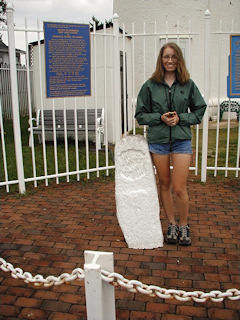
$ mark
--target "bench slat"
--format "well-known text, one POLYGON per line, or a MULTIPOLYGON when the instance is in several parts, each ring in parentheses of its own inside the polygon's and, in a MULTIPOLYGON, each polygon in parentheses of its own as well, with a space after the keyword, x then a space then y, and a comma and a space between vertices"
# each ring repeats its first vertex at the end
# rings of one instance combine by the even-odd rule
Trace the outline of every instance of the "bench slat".
MULTIPOLYGON (((56 125, 64 125, 64 111, 62 110, 55 110, 55 121, 56 125)), ((75 117, 74 110, 66 110, 66 121, 67 125, 75 125, 75 117)), ((52 110, 44 110, 44 125, 49 124, 50 126, 53 122, 53 115, 52 110)), ((77 110, 77 125, 84 125, 85 123, 85 110, 80 109, 82 110, 77 110)), ((87 121, 89 125, 94 124, 95 124, 95 109, 87 109, 87 121)), ((41 109, 38 115, 37 124, 38 126, 42 125, 42 118, 41 109)), ((97 118, 101 118, 102 116, 102 109, 97 109, 97 118)))
MULTIPOLYGON (((53 127, 51 126, 46 126, 45 124, 44 129, 47 132, 53 132, 53 127)), ((34 133, 41 133, 42 131, 42 126, 38 126, 40 127, 35 127, 34 129, 34 133)), ((68 131, 74 132, 75 131, 75 127, 73 126, 68 126, 67 128, 67 132, 68 131)), ((56 131, 59 132, 64 132, 64 126, 60 127, 56 127, 56 131)), ((88 128, 89 131, 95 131, 95 126, 89 125, 88 128)), ((85 131, 85 126, 81 127, 77 127, 77 131, 85 131)))
MULTIPOLYGON (((76 129, 78 132, 87 130, 92 132, 96 132, 97 136, 100 143, 100 135, 104 135, 104 108, 99 109, 86 109, 85 113, 85 109, 80 109, 76 110, 63 110, 55 109, 53 118, 53 110, 43 110, 44 126, 44 131, 48 133, 52 133, 54 129, 53 120, 55 123, 56 133, 63 133, 65 129, 65 122, 67 132, 75 132, 75 121, 76 123, 76 129), (87 112, 87 122, 86 119, 86 114, 87 112), (76 115, 76 122, 75 119, 75 113, 76 115)), ((38 110, 37 119, 30 119, 30 121, 36 121, 36 126, 32 126, 32 134, 38 134, 40 144, 43 125, 42 116, 42 110, 38 110)), ((29 128, 30 133, 31 135, 31 129, 29 128)), ((29 146, 30 144, 30 139, 29 140, 29 146)))

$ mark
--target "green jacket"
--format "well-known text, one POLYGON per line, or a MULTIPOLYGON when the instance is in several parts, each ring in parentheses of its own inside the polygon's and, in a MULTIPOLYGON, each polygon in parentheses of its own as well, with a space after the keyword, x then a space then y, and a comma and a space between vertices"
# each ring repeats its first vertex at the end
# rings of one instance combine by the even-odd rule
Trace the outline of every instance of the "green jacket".
POLYGON ((165 82, 161 83, 154 82, 149 79, 143 85, 138 95, 135 117, 140 125, 148 125, 148 132, 147 137, 149 143, 166 143, 173 142, 176 140, 182 140, 191 139, 192 135, 190 126, 201 123, 206 108, 206 104, 199 90, 191 78, 188 83, 183 85, 175 81, 171 88, 165 82), (179 117, 180 121, 176 126, 172 127, 168 126, 163 122, 161 120, 161 116, 168 111, 176 111, 179 117))

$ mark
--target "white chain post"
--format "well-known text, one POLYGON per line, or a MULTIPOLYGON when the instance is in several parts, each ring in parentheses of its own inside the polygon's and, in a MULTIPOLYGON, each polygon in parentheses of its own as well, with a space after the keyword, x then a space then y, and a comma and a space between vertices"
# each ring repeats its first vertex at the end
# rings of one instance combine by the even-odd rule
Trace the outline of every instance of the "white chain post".
POLYGON ((116 320, 115 303, 115 288, 109 283, 102 280, 101 273, 101 269, 107 270, 110 272, 114 272, 114 267, 113 252, 108 252, 84 251, 85 261, 84 267, 85 279, 85 293, 86 297, 87 317, 88 320, 116 320))
MULTIPOLYGON (((112 284, 114 286, 119 286, 131 292, 136 293, 138 292, 152 297, 156 296, 162 299, 176 299, 182 301, 188 301, 192 300, 199 303, 204 303, 209 299, 214 302, 221 302, 227 298, 230 300, 240 300, 240 290, 235 288, 229 289, 224 292, 216 290, 206 293, 200 291, 188 292, 181 290, 161 288, 157 286, 144 284, 137 280, 129 280, 125 278, 120 274, 101 269, 101 266, 105 266, 113 271, 113 253, 100 252, 98 253, 91 251, 86 251, 86 261, 92 262, 85 265, 87 277, 86 284, 86 289, 88 296, 87 300, 88 314, 90 314, 88 320, 93 319, 102 320, 111 319, 115 320, 115 305, 114 288, 110 289, 112 284), (101 319, 99 314, 101 310, 101 319), (96 314, 96 310, 98 310, 97 316, 96 314)), ((31 273, 25 272, 20 268, 15 268, 12 264, 7 262, 2 258, 0 256, 0 269, 6 272, 11 272, 13 278, 22 280, 27 283, 32 283, 36 286, 44 285, 46 287, 68 283, 72 281, 85 279, 85 277, 83 269, 79 268, 74 269, 71 274, 64 273, 58 277, 49 275, 45 278, 41 275, 37 275, 33 277, 31 273)))

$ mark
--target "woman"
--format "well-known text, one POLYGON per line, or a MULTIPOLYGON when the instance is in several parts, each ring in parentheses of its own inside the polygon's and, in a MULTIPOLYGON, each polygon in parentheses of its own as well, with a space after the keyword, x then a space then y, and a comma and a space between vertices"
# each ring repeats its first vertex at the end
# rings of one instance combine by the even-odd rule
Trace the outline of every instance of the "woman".
POLYGON ((190 229, 188 224, 189 206, 189 199, 187 189, 187 179, 192 155, 191 134, 191 125, 199 124, 203 117, 206 108, 206 104, 196 85, 191 79, 186 67, 182 52, 178 45, 174 43, 167 43, 161 48, 157 62, 156 69, 151 78, 144 83, 138 95, 136 112, 135 117, 140 125, 148 125, 148 139, 149 149, 159 180, 161 201, 169 221, 167 233, 165 238, 166 242, 172 244, 191 245, 190 229), (172 188, 175 194, 176 206, 179 216, 179 226, 174 215, 174 210, 172 188), (170 156, 172 160, 173 169, 171 175, 170 166, 170 156))

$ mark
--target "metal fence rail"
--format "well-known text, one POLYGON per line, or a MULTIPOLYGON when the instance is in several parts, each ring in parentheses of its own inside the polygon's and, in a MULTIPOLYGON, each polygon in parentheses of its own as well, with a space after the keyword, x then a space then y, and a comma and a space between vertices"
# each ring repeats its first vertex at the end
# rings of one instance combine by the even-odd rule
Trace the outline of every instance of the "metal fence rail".
MULTIPOLYGON (((215 160, 214 166, 208 164, 208 121, 211 115, 210 108, 210 89, 215 91, 218 98, 214 104, 219 116, 219 107, 223 89, 222 82, 221 49, 228 36, 236 32, 233 28, 228 32, 221 32, 221 24, 218 32, 212 32, 210 26, 211 14, 206 10, 204 24, 198 31, 193 29, 190 22, 183 29, 179 22, 174 33, 170 30, 168 21, 165 25, 165 31, 159 31, 156 23, 150 27, 143 23, 141 32, 133 23, 131 32, 127 34, 125 24, 120 29, 118 15, 113 15, 113 24, 108 30, 105 23, 100 33, 94 26, 90 36, 91 40, 92 98, 86 97, 71 99, 72 109, 104 108, 105 112, 105 144, 103 149, 105 161, 103 165, 100 165, 98 145, 96 141, 95 156, 95 167, 91 169, 89 165, 90 153, 90 137, 87 129, 84 135, 86 164, 85 168, 80 168, 78 140, 75 136, 75 168, 69 168, 69 143, 67 129, 63 137, 65 152, 64 156, 65 170, 60 172, 59 163, 64 159, 59 159, 58 152, 58 140, 54 131, 53 136, 53 156, 50 160, 47 155, 47 139, 43 128, 42 135, 42 144, 43 174, 38 174, 37 169, 36 150, 38 146, 31 135, 32 176, 24 177, 23 149, 21 140, 20 115, 28 113, 29 119, 33 118, 37 105, 41 112, 46 108, 46 100, 44 94, 44 83, 43 34, 43 29, 38 23, 36 29, 28 28, 26 19, 24 28, 16 29, 13 22, 13 8, 9 5, 7 11, 8 26, 4 31, 8 33, 9 43, 9 51, 12 57, 11 70, 4 68, 0 69, 1 93, 1 133, 4 132, 4 120, 12 108, 15 145, 15 153, 17 169, 17 176, 14 180, 8 178, 8 163, 5 140, 2 135, 2 155, 1 164, 4 174, 4 179, 0 182, 0 186, 5 187, 7 192, 11 184, 18 184, 20 193, 24 193, 26 189, 26 182, 32 182, 36 188, 39 180, 45 180, 45 185, 49 185, 49 179, 54 179, 58 184, 60 177, 66 177, 66 182, 74 174, 79 181, 81 174, 86 173, 89 180, 92 172, 96 172, 98 177, 101 170, 109 176, 109 170, 114 169, 114 165, 109 164, 110 140, 113 145, 122 135, 126 135, 132 129, 134 135, 136 131, 136 123, 134 117, 136 99, 140 86, 153 72, 160 47, 164 41, 174 40, 179 43, 184 38, 185 44, 187 65, 190 72, 194 71, 193 57, 199 52, 204 70, 202 74, 196 77, 204 76, 204 88, 201 88, 206 101, 209 106, 204 117, 202 135, 202 146, 200 142, 200 136, 199 125, 196 129, 195 144, 196 148, 194 165, 190 169, 195 171, 196 176, 201 170, 201 180, 206 181, 208 171, 214 171, 215 177, 219 171, 225 171, 225 177, 230 171, 234 171, 237 178, 239 171, 240 127, 238 126, 238 132, 237 149, 233 151, 236 155, 236 166, 229 165, 231 128, 230 123, 231 115, 228 111, 228 125, 226 143, 226 160, 224 166, 218 164, 220 126, 218 116, 217 118, 215 160), (15 59, 15 35, 17 31, 25 34, 26 68, 17 70, 15 59), (217 56, 218 70, 218 79, 214 88, 209 87, 211 65, 215 63, 214 60, 217 56), (30 34, 35 39, 36 48, 32 66, 33 53, 29 45, 30 34), (218 50, 215 51, 214 58, 210 53, 210 46, 212 42, 216 43, 218 50), (205 31, 204 44, 200 43, 200 29, 205 31), (149 58, 149 54, 147 50, 149 46, 153 49, 153 57, 149 58), (54 164, 54 171, 49 172, 50 164, 54 164), (34 65, 40 71, 34 75, 34 65), (193 42, 197 45, 193 49, 193 42), (99 54, 99 45, 102 49, 99 54), (129 39, 131 39, 131 43, 129 47, 129 39)), ((47 108, 53 111, 57 108, 58 100, 50 99, 47 108)), ((62 107, 65 112, 69 107, 70 102, 69 98, 64 98, 62 107)))
MULTIPOLYGON (((82 139, 85 140, 85 153, 86 168, 80 168, 80 160, 79 158, 80 150, 78 142, 78 132, 75 136, 75 168, 69 168, 69 139, 66 125, 63 138, 65 149, 65 168, 64 172, 59 172, 59 162, 64 160, 58 158, 58 140, 54 129, 53 135, 54 157, 49 160, 47 156, 47 139, 44 128, 44 123, 43 121, 42 140, 42 153, 44 173, 40 175, 37 173, 36 152, 36 143, 32 134, 30 136, 32 148, 31 150, 32 164, 32 177, 24 177, 23 163, 22 169, 17 171, 18 175, 17 179, 9 181, 7 173, 7 161, 3 161, 3 166, 5 174, 5 181, 0 182, 0 186, 5 186, 8 192, 10 184, 19 184, 19 192, 24 193, 26 189, 25 183, 29 182, 33 182, 36 188, 39 180, 44 180, 47 186, 50 179, 55 179, 58 184, 61 177, 65 177, 68 183, 70 175, 75 175, 78 181, 81 174, 87 174, 88 180, 92 172, 96 172, 98 178, 100 171, 105 171, 106 175, 109 175, 109 171, 115 167, 109 164, 108 121, 109 116, 107 116, 109 107, 112 103, 108 100, 107 93, 108 87, 106 81, 108 74, 108 66, 107 55, 109 42, 113 41, 114 33, 106 33, 106 24, 101 34, 96 32, 96 26, 94 25, 91 35, 92 68, 93 80, 92 88, 94 101, 94 106, 91 98, 85 97, 72 99, 64 98, 63 108, 65 115, 70 103, 72 104, 72 109, 76 112, 79 107, 80 102, 81 108, 85 110, 85 117, 86 129, 82 139), (89 107, 98 109, 100 105, 105 111, 106 116, 104 120, 104 148, 100 151, 105 153, 105 164, 100 166, 99 149, 97 137, 99 128, 95 127, 95 132, 91 138, 88 131, 87 116, 87 110, 89 107), (95 155, 95 168, 90 167, 90 142, 92 139, 96 142, 95 155), (104 78, 104 90, 103 97, 98 98, 97 82, 101 81, 104 78), (103 51, 103 63, 98 61, 98 42, 104 42, 103 51), (54 162, 55 171, 49 174, 49 161, 54 162), (99 63, 103 73, 99 80, 99 63)), ((45 107, 44 92, 44 82, 45 76, 43 71, 44 67, 42 59, 43 46, 42 45, 43 28, 38 24, 35 30, 27 27, 27 20, 25 20, 25 28, 15 30, 15 32, 24 32, 25 36, 26 58, 26 65, 24 77, 24 82, 22 72, 17 77, 18 84, 22 84, 24 95, 22 93, 14 94, 13 90, 8 92, 9 96, 19 97, 19 104, 23 103, 25 112, 29 115, 29 120, 33 118, 36 111, 36 106, 32 101, 37 102, 42 114, 45 107), (32 41, 29 46, 29 36, 30 32, 32 38, 34 33, 35 35, 37 50, 33 60, 32 45, 32 41), (34 73, 34 66, 39 71, 34 73)), ((13 8, 8 6, 7 14, 8 22, 8 26, 7 30, 9 38, 9 47, 15 50, 14 39, 11 35, 11 31, 14 27, 13 20, 13 8)), ((22 143, 15 143, 16 157, 16 163, 21 167, 22 157, 22 143)), ((14 136, 21 137, 19 125, 15 125, 17 121, 14 116, 14 107, 12 103, 12 113, 14 122, 14 136)), ((54 114, 58 100, 51 99, 51 109, 54 114)), ((6 156, 6 146, 3 138, 2 141, 2 153, 6 156)), ((32 131, 32 122, 29 121, 29 130, 32 131)), ((5 110, 5 103, 1 102, 2 110, 5 110)), ((2 132, 4 132, 4 120, 2 122, 2 132)), ((15 114, 18 108, 15 105, 15 114)), ((13 60, 12 65, 16 65, 13 60)), ((114 109, 110 113, 114 113, 114 109)), ((78 124, 75 124, 76 129, 78 124)), ((10 76, 8 72, 9 81, 10 76)), ((3 117, 1 113, 2 121, 3 117)))

